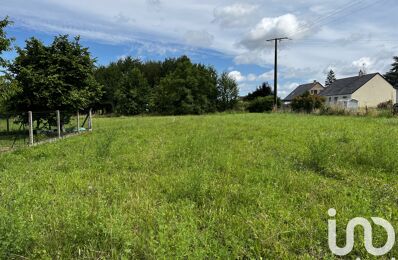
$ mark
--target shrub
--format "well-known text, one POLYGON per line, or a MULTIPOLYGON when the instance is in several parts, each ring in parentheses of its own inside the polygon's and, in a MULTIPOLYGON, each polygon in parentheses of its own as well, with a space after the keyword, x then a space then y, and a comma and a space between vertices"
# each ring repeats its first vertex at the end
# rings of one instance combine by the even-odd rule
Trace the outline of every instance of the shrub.
POLYGON ((350 115, 350 111, 349 111, 342 107, 336 106, 330 107, 332 106, 323 106, 320 110, 319 114, 322 115, 350 115))
MULTIPOLYGON (((259 97, 250 102, 247 108, 250 113, 257 113, 268 112, 273 110, 274 102, 274 97, 270 96, 266 96, 268 97, 259 97)), ((280 106, 280 100, 278 100, 278 106, 280 106)))
POLYGON ((345 107, 335 106, 324 106, 319 110, 319 114, 322 115, 327 115, 348 116, 359 116, 374 117, 378 117, 389 118, 394 116, 394 115, 390 109, 367 108, 349 109, 343 108, 345 107))
POLYGON ((310 113, 314 111, 316 109, 320 109, 324 106, 325 98, 320 96, 314 95, 310 95, 310 94, 307 90, 307 92, 300 96, 295 97, 292 102, 291 106, 293 111, 298 112, 305 112, 310 113))
POLYGON ((390 109, 390 111, 393 107, 393 103, 390 99, 389 101, 383 102, 379 104, 378 104, 377 108, 380 109, 390 109))
POLYGON ((244 112, 246 111, 249 104, 250 103, 242 100, 239 100, 235 106, 233 110, 235 112, 244 112))
POLYGON ((264 82, 261 86, 258 87, 255 91, 250 93, 245 97, 244 98, 245 101, 252 101, 259 97, 263 97, 272 96, 274 95, 274 93, 271 87, 268 82, 264 82))

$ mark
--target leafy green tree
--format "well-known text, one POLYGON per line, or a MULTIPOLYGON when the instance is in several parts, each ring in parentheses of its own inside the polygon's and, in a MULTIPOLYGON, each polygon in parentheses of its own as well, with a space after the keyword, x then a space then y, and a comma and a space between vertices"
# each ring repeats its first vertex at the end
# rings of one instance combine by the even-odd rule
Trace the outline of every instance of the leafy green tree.
POLYGON ((398 56, 397 56, 395 57, 394 58, 394 62, 391 69, 388 73, 386 73, 385 77, 388 82, 397 89, 398 89, 398 56))
POLYGON ((292 102, 291 106, 293 111, 298 112, 303 112, 310 113, 314 111, 316 109, 320 109, 324 106, 325 100, 325 98, 317 95, 312 95, 307 91, 302 95, 295 97, 292 102))
POLYGON ((8 112, 7 110, 7 106, 10 101, 11 98, 18 92, 19 88, 15 81, 11 79, 6 75, 2 75, 4 76, 0 76, 0 113, 4 114, 8 112))
MULTIPOLYGON (((77 36, 71 42, 67 35, 56 37, 50 46, 46 46, 40 41, 34 38, 27 40, 25 48, 17 48, 17 56, 14 62, 9 68, 17 83, 20 89, 16 95, 11 98, 9 109, 19 112, 34 111, 48 111, 61 110, 65 113, 66 112, 74 113, 78 110, 82 110, 87 109, 100 99, 102 94, 101 85, 96 82, 93 74, 95 66, 95 60, 91 58, 90 54, 87 48, 82 47, 77 36)), ((37 117, 36 120, 39 121, 43 118, 37 117)), ((68 117, 63 120, 67 121, 68 117)))
POLYGON ((189 58, 184 56, 174 61, 170 60, 166 60, 165 63, 170 71, 168 75, 161 79, 159 85, 154 89, 155 105, 156 111, 161 114, 171 114, 175 115, 190 114, 200 114, 214 112, 216 108, 217 88, 216 90, 217 76, 215 69, 198 64, 192 64, 189 58))
MULTIPOLYGON (((164 114, 202 114, 216 111, 217 99, 217 73, 214 68, 198 64, 193 64, 187 56, 181 56, 183 57, 167 59, 163 62, 157 61, 151 61, 143 62, 129 57, 99 68, 95 73, 96 80, 104 85, 105 93, 103 99, 99 102, 98 107, 104 109, 108 106, 112 107, 105 110, 111 110, 120 113, 125 113, 132 114, 131 109, 132 104, 127 104, 123 102, 131 102, 132 98, 126 98, 126 89, 135 89, 131 86, 136 86, 138 82, 132 83, 127 81, 134 81, 132 75, 125 77, 126 73, 130 73, 135 69, 140 70, 140 75, 146 80, 149 90, 140 93, 140 98, 145 100, 151 113, 164 114)), ((133 99, 137 100, 138 96, 133 99)))
POLYGON ((140 60, 129 57, 125 57, 127 58, 120 59, 116 62, 113 62, 107 66, 102 66, 95 70, 95 80, 105 87, 102 88, 104 93, 101 99, 96 106, 99 109, 105 110, 105 112, 118 112, 114 109, 121 106, 117 102, 122 99, 117 97, 117 93, 122 93, 120 92, 122 80, 127 73, 131 73, 132 70, 139 68, 142 64, 140 60))
POLYGON ((3 68, 7 66, 7 61, 2 57, 1 56, 2 55, 4 51, 8 51, 11 50, 11 44, 13 40, 13 38, 8 38, 5 29, 8 25, 12 24, 12 22, 6 17, 5 19, 1 20, 0 19, 0 67, 4 67, 3 68))
POLYGON ((336 77, 334 71, 332 70, 330 70, 328 74, 327 78, 325 82, 325 87, 329 87, 331 85, 336 81, 336 77))
POLYGON ((122 76, 120 87, 116 94, 116 102, 117 100, 116 112, 121 114, 130 115, 136 115, 144 113, 149 112, 150 102, 150 88, 148 83, 146 79, 138 68, 135 68, 122 76))
POLYGON ((14 38, 8 38, 6 33, 4 29, 12 23, 7 17, 0 21, 0 73, 5 73, 0 76, 0 112, 5 114, 6 110, 6 105, 10 97, 15 93, 16 89, 15 83, 13 84, 12 80, 9 76, 4 69, 8 66, 8 61, 1 56, 6 51, 11 50, 11 44, 14 38))
MULTIPOLYGON (((269 95, 264 97, 260 96, 252 100, 248 103, 247 110, 251 113, 257 113, 270 112, 273 110, 274 106, 274 97, 271 95, 269 95)), ((279 98, 278 100, 278 106, 282 105, 281 104, 281 100, 279 98)))
POLYGON ((162 66, 162 62, 156 61, 148 61, 146 62, 141 64, 140 67, 142 73, 147 80, 150 87, 153 88, 158 85, 159 85, 160 81, 160 79, 166 75, 168 74, 164 72, 162 66))
POLYGON ((239 92, 238 85, 236 81, 236 80, 229 76, 228 72, 223 72, 220 76, 217 83, 217 91, 218 109, 219 111, 223 111, 230 110, 234 108, 238 102, 239 96, 239 92))
POLYGON ((273 96, 273 91, 271 87, 268 82, 265 82, 254 91, 248 94, 244 99, 244 100, 249 101, 251 101, 259 97, 262 97, 273 96))

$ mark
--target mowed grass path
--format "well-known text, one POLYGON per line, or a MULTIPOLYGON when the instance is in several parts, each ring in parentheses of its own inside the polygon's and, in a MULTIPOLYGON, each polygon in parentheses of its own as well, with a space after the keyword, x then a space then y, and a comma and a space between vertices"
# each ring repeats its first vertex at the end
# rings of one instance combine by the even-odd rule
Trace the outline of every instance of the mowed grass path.
MULTIPOLYGON (((93 133, 11 153, 0 154, 0 258, 7 258, 216 258, 315 258, 333 258, 327 243, 327 209, 336 208, 339 240, 341 246, 345 245, 345 226, 351 218, 377 216, 387 219, 398 229, 398 120, 381 118, 329 117, 294 115, 239 114, 229 115, 170 117, 102 118, 95 119, 93 133)), ((360 228, 357 245, 350 257, 367 257, 360 228)), ((385 243, 385 231, 375 228, 374 233, 374 244, 379 247, 385 243)), ((398 256, 396 246, 390 256, 398 256)))

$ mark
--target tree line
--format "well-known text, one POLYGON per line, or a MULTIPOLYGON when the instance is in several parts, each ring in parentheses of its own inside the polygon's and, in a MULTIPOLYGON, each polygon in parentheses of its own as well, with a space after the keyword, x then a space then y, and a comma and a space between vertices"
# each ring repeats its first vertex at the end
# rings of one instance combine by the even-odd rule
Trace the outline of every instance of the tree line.
POLYGON ((0 66, 3 70, 0 77, 0 112, 23 113, 27 111, 50 111, 59 110, 72 113, 90 108, 123 115, 135 115, 147 113, 169 115, 200 114, 231 110, 237 106, 239 99, 238 83, 225 72, 218 75, 216 70, 212 67, 194 63, 186 56, 158 61, 148 61, 144 62, 130 57, 124 58, 105 66, 96 67, 96 60, 92 58, 88 48, 82 46, 79 37, 71 38, 66 35, 56 36, 52 43, 48 45, 33 37, 27 40, 24 47, 16 47, 17 57, 11 62, 1 58, 4 51, 10 50, 13 39, 6 36, 5 28, 12 23, 7 18, 0 21, 0 66))
MULTIPOLYGON (((56 36, 49 46, 34 37, 27 40, 24 47, 16 47, 17 58, 10 62, 3 58, 3 53, 10 50, 13 39, 7 36, 5 28, 12 23, 6 17, 0 23, 0 113, 23 113, 27 111, 49 111, 60 110, 71 113, 92 108, 106 112, 124 115, 152 114, 169 115, 200 114, 219 112, 238 109, 253 112, 271 111, 273 107, 272 89, 266 81, 254 91, 245 97, 239 98, 238 83, 225 72, 218 74, 214 67, 194 63, 186 56, 166 59, 162 61, 143 61, 129 57, 121 59, 106 66, 96 67, 96 61, 91 55, 89 49, 81 45, 79 37, 71 38, 66 35, 56 36)), ((392 85, 398 88, 398 58, 397 56, 391 70, 384 76, 392 85)), ((335 79, 334 73, 330 72, 326 84, 331 84, 335 79)), ((278 105, 282 104, 279 99, 278 105)))
POLYGON ((173 58, 162 61, 149 61, 143 62, 137 59, 129 57, 113 62, 107 66, 102 66, 97 69, 94 74, 96 79, 103 87, 103 95, 101 100, 98 104, 99 108, 108 112, 114 112, 118 114, 135 115, 146 113, 169 115, 200 114, 209 113, 234 109, 238 101, 239 96, 238 83, 225 72, 219 76, 213 67, 200 64, 194 64, 186 55, 179 58, 173 58))

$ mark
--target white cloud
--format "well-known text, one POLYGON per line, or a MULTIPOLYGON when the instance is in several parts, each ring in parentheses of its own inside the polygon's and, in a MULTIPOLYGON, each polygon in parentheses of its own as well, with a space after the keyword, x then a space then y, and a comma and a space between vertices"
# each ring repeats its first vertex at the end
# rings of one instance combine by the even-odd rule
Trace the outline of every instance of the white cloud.
POLYGON ((147 4, 150 5, 159 6, 161 3, 161 1, 159 0, 146 0, 147 4))
POLYGON ((162 3, 161 2, 160 0, 146 0, 147 5, 149 10, 152 11, 154 11, 159 12, 161 8, 162 3))
POLYGON ((224 27, 241 27, 246 25, 249 20, 251 14, 256 10, 257 6, 248 4, 235 3, 235 4, 227 6, 215 8, 214 11, 214 22, 218 23, 224 27))
POLYGON ((285 82, 287 83, 278 86, 279 92, 278 90, 278 94, 281 98, 285 98, 288 95, 302 83, 292 82, 285 82))
POLYGON ((205 47, 207 48, 211 46, 214 40, 214 36, 212 35, 208 32, 204 30, 194 31, 196 30, 189 30, 184 34, 184 38, 187 44, 194 46, 205 47))
POLYGON ((274 55, 271 51, 271 49, 264 48, 264 50, 260 50, 246 51, 236 55, 234 59, 235 63, 240 65, 245 64, 255 64, 259 65, 264 66, 268 64, 272 64, 274 60, 274 55))
POLYGON ((249 75, 248 73, 247 80, 250 81, 256 81, 258 78, 255 74, 251 73, 249 75))
POLYGON ((121 12, 119 13, 115 16, 115 21, 118 23, 124 23, 129 24, 127 23, 132 23, 136 20, 124 14, 122 13, 124 12, 121 12))
POLYGON ((246 77, 242 75, 243 74, 239 71, 230 71, 228 75, 232 78, 236 80, 238 83, 242 82, 246 80, 246 77))
POLYGON ((299 31, 304 24, 304 23, 299 21, 295 15, 291 14, 285 14, 285 15, 273 18, 266 17, 261 20, 240 42, 240 44, 250 50, 263 49, 265 45, 267 40, 272 38, 279 37, 287 37, 291 36, 299 31))
POLYGON ((369 57, 363 57, 357 60, 352 62, 352 65, 359 69, 363 69, 364 67, 364 69, 369 68, 373 65, 373 62, 371 58, 369 57))
POLYGON ((315 5, 310 7, 310 11, 312 11, 312 12, 320 15, 324 15, 331 12, 329 11, 331 10, 329 6, 323 5, 315 5))
POLYGON ((258 76, 258 80, 259 79, 263 81, 269 81, 274 80, 274 70, 272 70, 267 72, 266 72, 258 76))

